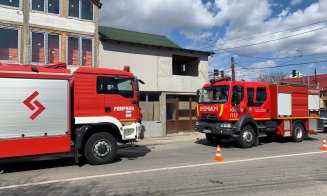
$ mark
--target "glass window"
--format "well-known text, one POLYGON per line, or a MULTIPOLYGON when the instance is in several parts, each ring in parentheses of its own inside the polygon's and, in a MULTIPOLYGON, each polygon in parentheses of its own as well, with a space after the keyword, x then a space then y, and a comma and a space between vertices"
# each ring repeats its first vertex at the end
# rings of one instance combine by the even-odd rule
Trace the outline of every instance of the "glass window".
POLYGON ((32 55, 32 62, 35 63, 45 63, 44 60, 45 60, 44 55, 44 33, 40 33, 32 32, 32 55))
POLYGON ((266 100, 267 97, 266 92, 266 88, 257 88, 256 99, 256 103, 261 104, 263 104, 266 100))
POLYGON ((167 103, 166 108, 166 116, 167 120, 176 120, 176 105, 173 103, 167 103))
POLYGON ((19 7, 19 0, 0 0, 0 5, 10 6, 15 7, 19 7))
POLYGON ((79 65, 79 38, 72 37, 68 37, 68 64, 71 65, 79 65))
POLYGON ((92 40, 90 39, 82 39, 82 66, 92 66, 93 62, 92 64, 92 40))
POLYGON ((244 96, 244 87, 242 86, 234 86, 233 89, 232 105, 233 104, 239 104, 242 100, 243 102, 244 96))
POLYGON ((254 88, 247 88, 247 92, 248 98, 247 105, 249 106, 253 105, 254 101, 254 88))
POLYGON ((199 103, 225 103, 228 101, 229 87, 230 86, 217 86, 215 87, 211 87, 202 89, 200 95, 199 103))
POLYGON ((13 61, 18 61, 18 38, 19 40, 18 32, 20 31, 13 29, 8 29, 0 28, 0 35, 1 39, 0 44, 0 60, 13 61))
POLYGON ((84 19, 89 20, 93 20, 93 4, 88 0, 82 0, 82 14, 81 18, 84 19))
POLYGON ((100 94, 118 94, 126 98, 133 98, 134 96, 132 81, 132 79, 130 78, 118 78, 102 77, 98 77, 97 80, 97 93, 100 94))
POLYGON ((44 12, 45 11, 44 9, 45 5, 44 0, 32 0, 32 10, 40 11, 44 12))
POLYGON ((79 0, 69 0, 69 16, 75 17, 79 17, 79 0))
POLYGON ((49 34, 48 37, 48 58, 47 63, 55 64, 60 62, 60 42, 59 35, 53 35, 49 34))
POLYGON ((60 6, 60 0, 48 0, 48 13, 59 14, 60 6))

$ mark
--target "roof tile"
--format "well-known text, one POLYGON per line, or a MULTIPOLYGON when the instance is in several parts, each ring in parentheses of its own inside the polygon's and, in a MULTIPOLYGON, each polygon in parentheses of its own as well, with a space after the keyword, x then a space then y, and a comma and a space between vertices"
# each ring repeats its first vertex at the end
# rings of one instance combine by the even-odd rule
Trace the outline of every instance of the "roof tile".
POLYGON ((107 39, 117 41, 132 43, 139 44, 155 46, 173 48, 180 49, 182 48, 170 40, 166 37, 161 35, 157 35, 145 33, 126 30, 109 27, 99 26, 99 35, 100 33, 102 39, 106 40, 107 39))

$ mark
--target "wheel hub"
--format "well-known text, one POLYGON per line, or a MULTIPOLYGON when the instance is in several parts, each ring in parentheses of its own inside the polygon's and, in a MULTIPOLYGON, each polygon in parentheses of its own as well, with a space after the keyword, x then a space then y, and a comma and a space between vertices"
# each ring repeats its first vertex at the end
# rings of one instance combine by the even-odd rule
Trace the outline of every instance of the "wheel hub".
POLYGON ((243 140, 248 143, 249 143, 253 140, 253 136, 250 132, 246 131, 243 133, 243 140))
POLYGON ((295 130, 295 134, 297 138, 301 138, 303 133, 302 134, 302 129, 299 127, 298 126, 295 130))
POLYGON ((104 141, 106 140, 102 140, 97 142, 96 142, 94 146, 93 145, 93 150, 94 154, 98 157, 103 157, 107 155, 111 152, 111 147, 109 143, 110 142, 104 141))

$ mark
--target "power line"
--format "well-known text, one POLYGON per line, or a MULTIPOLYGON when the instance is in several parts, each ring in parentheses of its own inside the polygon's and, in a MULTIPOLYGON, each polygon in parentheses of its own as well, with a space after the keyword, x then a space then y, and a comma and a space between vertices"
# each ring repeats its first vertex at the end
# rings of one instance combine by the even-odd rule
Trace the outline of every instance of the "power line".
POLYGON ((254 36, 247 37, 234 40, 229 41, 224 43, 215 45, 215 46, 224 45, 229 43, 233 43, 239 41, 247 40, 258 37, 271 35, 280 33, 293 30, 302 28, 315 25, 327 22, 327 20, 322 21, 318 22, 305 25, 292 28, 274 32, 265 34, 261 34, 254 36))
MULTIPOLYGON (((327 60, 321 60, 321 61, 305 62, 299 63, 285 64, 279 65, 272 67, 244 67, 240 69, 252 69, 250 70, 254 69, 252 70, 261 69, 271 69, 283 67, 292 66, 299 65, 303 65, 317 63, 327 62, 327 60)), ((237 63, 236 63, 236 64, 240 65, 237 63)))
POLYGON ((319 28, 304 32, 292 35, 279 38, 265 41, 264 42, 260 42, 252 44, 250 44, 239 46, 227 48, 225 48, 214 50, 215 51, 224 51, 228 50, 241 48, 254 46, 263 44, 272 42, 281 40, 286 39, 297 36, 309 33, 323 29, 327 28, 327 26, 319 28))

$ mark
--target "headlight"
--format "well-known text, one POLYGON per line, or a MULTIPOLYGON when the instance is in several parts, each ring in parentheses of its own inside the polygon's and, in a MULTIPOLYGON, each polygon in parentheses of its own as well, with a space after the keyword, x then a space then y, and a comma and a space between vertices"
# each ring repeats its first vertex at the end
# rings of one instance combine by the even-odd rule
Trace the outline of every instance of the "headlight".
POLYGON ((232 124, 230 123, 224 123, 219 126, 222 128, 232 128, 232 124))

